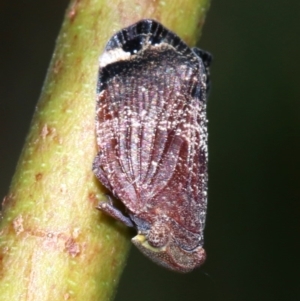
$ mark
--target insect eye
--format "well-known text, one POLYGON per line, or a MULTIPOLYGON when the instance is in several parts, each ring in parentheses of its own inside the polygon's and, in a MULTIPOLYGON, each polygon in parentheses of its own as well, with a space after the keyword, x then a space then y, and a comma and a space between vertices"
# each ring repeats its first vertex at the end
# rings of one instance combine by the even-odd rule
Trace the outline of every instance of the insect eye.
POLYGON ((169 235, 170 231, 169 231, 168 227, 167 227, 161 223, 157 223, 153 225, 149 232, 147 236, 148 242, 151 246, 159 248, 164 246, 168 243, 169 239, 169 235))

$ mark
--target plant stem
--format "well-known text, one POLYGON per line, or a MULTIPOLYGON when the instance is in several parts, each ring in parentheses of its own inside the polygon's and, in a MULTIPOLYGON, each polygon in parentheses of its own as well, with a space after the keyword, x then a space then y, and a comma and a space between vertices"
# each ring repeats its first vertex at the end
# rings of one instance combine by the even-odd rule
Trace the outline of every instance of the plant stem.
POLYGON ((91 170, 92 162, 96 152, 94 124, 95 112, 95 97, 98 63, 98 58, 104 48, 105 43, 114 32, 145 17, 156 19, 175 32, 191 45, 195 44, 208 7, 208 0, 123 1, 117 0, 104 1, 98 0, 73 0, 68 8, 42 92, 9 192, 4 199, 0 235, 0 300, 39 300, 94 300, 110 300, 113 295, 126 259, 130 243, 128 229, 95 209, 98 202, 105 200, 105 190, 95 178, 91 170))

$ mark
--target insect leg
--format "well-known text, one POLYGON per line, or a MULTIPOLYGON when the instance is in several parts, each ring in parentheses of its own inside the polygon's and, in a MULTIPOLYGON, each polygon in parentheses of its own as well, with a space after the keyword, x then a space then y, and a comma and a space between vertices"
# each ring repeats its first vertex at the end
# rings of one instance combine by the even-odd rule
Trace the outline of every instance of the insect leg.
POLYGON ((93 162, 93 165, 92 169, 94 173, 97 178, 107 189, 112 190, 111 185, 110 185, 105 173, 101 167, 101 152, 99 152, 95 158, 93 162))
POLYGON ((113 205, 112 200, 108 195, 108 201, 106 202, 100 202, 96 208, 104 212, 129 227, 134 227, 134 225, 131 219, 123 214, 120 210, 113 205))

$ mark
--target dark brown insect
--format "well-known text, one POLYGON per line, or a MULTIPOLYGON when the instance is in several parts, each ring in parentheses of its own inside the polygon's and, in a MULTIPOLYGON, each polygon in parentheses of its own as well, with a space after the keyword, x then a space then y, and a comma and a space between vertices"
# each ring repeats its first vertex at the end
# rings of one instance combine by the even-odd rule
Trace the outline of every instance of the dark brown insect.
POLYGON ((135 227, 139 233, 131 240, 140 250, 158 264, 175 271, 187 272, 202 264, 206 256, 203 246, 203 233, 205 222, 207 202, 207 138, 206 95, 208 83, 208 68, 211 58, 209 54, 199 49, 190 49, 179 37, 156 21, 146 19, 132 25, 116 33, 109 41, 100 59, 99 79, 97 90, 96 124, 97 142, 100 151, 93 162, 93 170, 97 178, 125 205, 126 209, 124 213, 115 207, 111 201, 100 203, 98 208, 130 227, 135 227))

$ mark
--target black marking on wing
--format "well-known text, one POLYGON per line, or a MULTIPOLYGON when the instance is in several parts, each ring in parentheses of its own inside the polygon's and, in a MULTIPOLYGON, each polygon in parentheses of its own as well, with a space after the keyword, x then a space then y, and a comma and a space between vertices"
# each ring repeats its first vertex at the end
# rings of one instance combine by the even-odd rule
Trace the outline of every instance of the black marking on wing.
POLYGON ((141 50, 143 46, 149 43, 153 45, 164 43, 172 46, 179 53, 185 56, 190 58, 194 58, 194 54, 190 48, 174 33, 170 31, 162 25, 156 21, 151 19, 144 19, 128 27, 121 30, 114 35, 107 44, 105 50, 108 51, 118 48, 120 48, 127 52, 133 54, 141 50))

